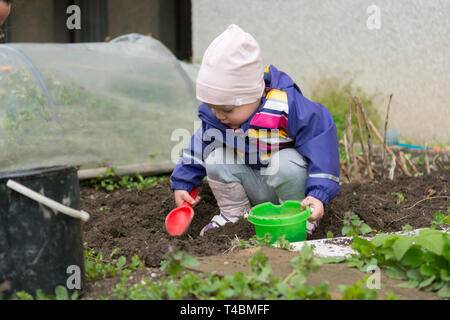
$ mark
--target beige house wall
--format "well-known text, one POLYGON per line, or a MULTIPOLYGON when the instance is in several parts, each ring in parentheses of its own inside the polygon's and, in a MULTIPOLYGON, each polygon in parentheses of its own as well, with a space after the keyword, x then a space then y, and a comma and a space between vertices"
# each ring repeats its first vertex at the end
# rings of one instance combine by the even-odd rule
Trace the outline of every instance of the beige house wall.
POLYGON ((450 1, 408 0, 354 0, 350 1, 338 0, 192 0, 193 61, 199 62, 208 44, 230 24, 235 23, 252 34, 261 45, 265 65, 272 64, 285 71, 296 80, 306 96, 310 94, 312 88, 323 76, 338 77, 345 83, 350 78, 368 94, 379 92, 381 97, 375 102, 384 118, 389 95, 393 93, 389 129, 399 129, 401 139, 417 143, 432 142, 450 143, 450 43, 449 39, 450 1), (366 12, 371 5, 376 5, 380 10, 380 29, 368 29, 367 22, 374 11, 366 12))

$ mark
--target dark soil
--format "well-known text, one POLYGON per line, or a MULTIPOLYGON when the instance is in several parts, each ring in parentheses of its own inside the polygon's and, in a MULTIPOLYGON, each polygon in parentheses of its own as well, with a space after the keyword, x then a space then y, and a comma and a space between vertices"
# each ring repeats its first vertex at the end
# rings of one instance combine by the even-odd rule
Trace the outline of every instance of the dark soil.
POLYGON ((391 181, 343 184, 339 194, 327 207, 323 218, 317 231, 312 235, 311 239, 325 238, 327 231, 331 231, 335 236, 341 236, 344 215, 349 211, 353 211, 373 229, 384 232, 399 231, 407 224, 411 225, 414 229, 430 226, 430 222, 433 218, 433 213, 437 211, 445 211, 450 204, 450 196, 449 192, 450 182, 450 171, 446 170, 419 177, 411 177, 401 176, 391 181), (395 193, 403 194, 404 199, 397 205, 398 197, 395 193))
MULTIPOLYGON (((236 239, 248 239, 255 234, 253 225, 242 218, 237 224, 228 224, 219 229, 214 229, 206 233, 204 237, 199 236, 200 231, 219 210, 214 197, 206 182, 202 187, 200 193, 202 200, 195 208, 195 216, 187 233, 180 237, 171 237, 165 230, 164 221, 166 216, 175 206, 169 179, 150 189, 128 191, 124 189, 108 192, 90 187, 81 187, 80 207, 91 214, 91 218, 83 227, 83 239, 88 248, 92 248, 97 252, 102 252, 106 258, 113 249, 119 248, 117 255, 124 255, 129 262, 135 253, 144 261, 147 267, 158 267, 170 244, 195 256, 207 256, 222 253, 232 246, 232 241, 236 239)), ((375 230, 382 231, 400 231, 404 225, 409 224, 414 228, 429 227, 435 211, 443 212, 450 204, 449 192, 450 170, 443 170, 419 177, 398 177, 392 181, 388 180, 379 182, 342 184, 340 193, 328 206, 319 227, 310 239, 326 238, 326 232, 331 231, 335 237, 341 236, 344 215, 349 211, 353 211, 375 230), (394 192, 403 194, 404 200, 397 205, 397 197, 394 192)))
POLYGON ((84 240, 89 248, 93 248, 97 252, 102 252, 106 257, 114 248, 120 248, 118 255, 124 255, 129 261, 135 252, 150 267, 160 266, 160 262, 170 245, 196 256, 205 256, 221 253, 230 247, 232 239, 237 235, 241 239, 248 239, 254 235, 254 226, 244 220, 236 224, 229 224, 220 230, 211 230, 201 238, 199 234, 201 229, 208 224, 213 216, 219 213, 216 201, 207 183, 202 186, 200 193, 202 200, 194 209, 195 215, 187 232, 179 237, 172 237, 166 232, 164 223, 166 215, 176 206, 168 179, 149 189, 128 191, 124 189, 108 192, 88 187, 82 187, 80 197, 81 209, 91 213, 91 218, 84 226, 84 240))

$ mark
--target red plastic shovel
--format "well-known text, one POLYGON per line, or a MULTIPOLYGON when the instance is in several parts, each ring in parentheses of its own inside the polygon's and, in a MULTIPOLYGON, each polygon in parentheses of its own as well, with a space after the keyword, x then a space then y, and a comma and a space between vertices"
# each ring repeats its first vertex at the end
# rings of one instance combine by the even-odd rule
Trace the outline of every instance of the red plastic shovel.
MULTIPOLYGON (((165 223, 166 229, 170 235, 175 236, 182 235, 186 231, 192 220, 194 215, 194 211, 191 206, 191 204, 186 201, 181 206, 172 210, 166 217, 165 223)), ((198 193, 199 189, 200 188, 196 187, 190 192, 190 196, 195 199, 198 193)))

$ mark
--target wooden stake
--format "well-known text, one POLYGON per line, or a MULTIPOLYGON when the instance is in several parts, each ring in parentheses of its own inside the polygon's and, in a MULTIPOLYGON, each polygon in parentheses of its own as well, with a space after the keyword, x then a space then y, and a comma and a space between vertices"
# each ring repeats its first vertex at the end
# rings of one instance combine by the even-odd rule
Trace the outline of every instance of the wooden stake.
POLYGON ((366 149, 364 141, 364 137, 362 129, 359 110, 360 110, 359 106, 361 103, 359 97, 354 97, 355 107, 355 115, 357 120, 358 130, 360 141, 361 146, 365 160, 366 160, 366 164, 368 172, 369 179, 372 180, 374 179, 371 166, 370 160, 368 155, 368 151, 366 151, 366 149))
POLYGON ((393 156, 389 172, 389 180, 393 180, 394 176, 394 174, 396 166, 396 160, 397 160, 395 155, 393 155, 393 156))
POLYGON ((407 162, 408 162, 409 165, 413 170, 415 174, 415 175, 419 175, 419 173, 417 169, 413 163, 409 158, 405 157, 407 162))
POLYGON ((344 131, 344 135, 343 142, 345 151, 347 167, 347 171, 348 171, 350 175, 350 179, 348 180, 351 180, 351 169, 352 167, 349 154, 348 142, 347 137, 347 135, 344 131))
POLYGON ((360 102, 359 107, 360 107, 364 122, 366 130, 368 145, 368 151, 369 159, 370 163, 372 161, 374 152, 373 153, 372 137, 368 123, 368 118, 363 105, 361 101, 360 102))
POLYGON ((425 154, 425 158, 426 172, 428 174, 430 174, 430 167, 428 153, 428 145, 426 142, 425 147, 425 151, 424 149, 425 154))
POLYGON ((409 173, 409 170, 407 168, 406 160, 403 152, 401 150, 399 154, 400 156, 400 160, 403 165, 409 173))
POLYGON ((432 166, 433 164, 432 169, 434 171, 438 171, 439 169, 437 163, 437 161, 440 155, 438 154, 437 154, 433 157, 432 162, 432 166))
POLYGON ((386 137, 388 122, 390 107, 392 99, 393 94, 391 94, 389 98, 389 102, 388 104, 387 111, 385 119, 384 134, 384 139, 380 139, 380 136, 379 138, 383 143, 383 154, 382 158, 383 174, 383 179, 384 177, 385 158, 386 144, 386 137))
POLYGON ((438 167, 442 170, 446 169, 445 168, 444 163, 443 165, 442 157, 441 159, 440 155, 436 155, 438 156, 436 160, 436 169, 438 164, 440 166, 438 167))
POLYGON ((361 179, 359 169, 358 162, 356 158, 356 154, 354 148, 354 142, 352 128, 352 115, 353 113, 352 100, 350 100, 350 104, 349 113, 347 117, 347 130, 349 141, 349 146, 351 154, 353 167, 354 171, 354 178, 359 181, 361 179))
MULTIPOLYGON (((397 165, 401 168, 401 169, 407 176, 411 176, 411 174, 409 172, 402 164, 397 158, 393 152, 385 142, 383 139, 383 138, 376 128, 375 126, 369 118, 369 124, 372 130, 381 142, 384 142, 385 150, 392 156, 390 157, 395 157, 397 165)), ((383 173, 384 171, 384 166, 383 168, 383 173)))
POLYGON ((340 161, 340 167, 343 172, 347 178, 349 182, 351 182, 351 178, 348 171, 347 170, 347 169, 342 161, 340 161))

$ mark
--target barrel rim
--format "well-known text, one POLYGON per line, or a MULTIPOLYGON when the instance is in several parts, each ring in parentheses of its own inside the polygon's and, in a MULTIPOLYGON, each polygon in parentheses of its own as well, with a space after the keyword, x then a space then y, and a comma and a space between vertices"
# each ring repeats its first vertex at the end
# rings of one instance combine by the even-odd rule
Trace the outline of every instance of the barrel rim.
POLYGON ((63 165, 43 166, 30 168, 13 170, 0 171, 0 181, 11 179, 16 179, 20 178, 21 179, 32 178, 43 175, 58 173, 65 171, 71 171, 73 170, 78 171, 81 165, 67 164, 61 164, 63 165))

